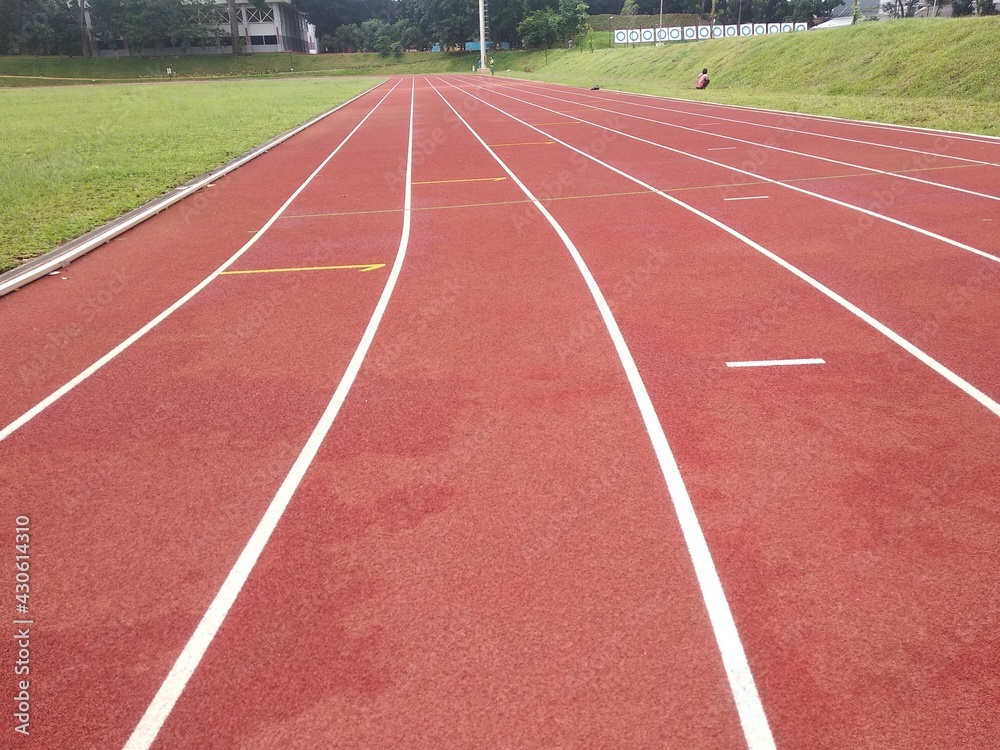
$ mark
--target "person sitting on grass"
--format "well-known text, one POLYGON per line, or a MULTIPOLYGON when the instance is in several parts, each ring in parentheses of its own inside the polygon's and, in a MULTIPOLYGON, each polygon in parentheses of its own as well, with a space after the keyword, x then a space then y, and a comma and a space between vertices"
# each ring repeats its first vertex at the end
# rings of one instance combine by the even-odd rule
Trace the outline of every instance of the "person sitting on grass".
POLYGON ((703 69, 702 73, 698 76, 696 84, 696 89, 705 89, 708 87, 710 80, 708 76, 707 68, 703 69))

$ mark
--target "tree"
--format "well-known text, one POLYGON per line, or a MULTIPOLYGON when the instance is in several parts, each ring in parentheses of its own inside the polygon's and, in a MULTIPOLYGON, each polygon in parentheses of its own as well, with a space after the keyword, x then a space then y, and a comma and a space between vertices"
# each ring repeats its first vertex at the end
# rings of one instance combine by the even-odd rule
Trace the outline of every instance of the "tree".
POLYGON ((580 0, 559 0, 559 13, 557 25, 560 39, 563 42, 582 33, 587 29, 589 24, 588 5, 580 0))
POLYGON ((526 46, 536 48, 548 48, 555 42, 559 40, 560 33, 559 26, 559 17, 551 8, 532 12, 525 17, 518 26, 517 30, 519 35, 526 46))
POLYGON ((374 52, 378 51, 377 43, 379 38, 383 36, 388 36, 384 30, 387 24, 377 19, 368 19, 359 26, 358 49, 365 52, 374 52))
POLYGON ((778 22, 786 20, 790 11, 788 3, 784 0, 751 0, 752 20, 755 22, 778 22))
POLYGON ((952 17, 968 16, 974 14, 974 0, 952 0, 952 17))
POLYGON ((227 0, 227 7, 230 26, 232 54, 236 55, 240 53, 240 41, 238 25, 239 19, 239 12, 235 0, 227 0))
POLYGON ((507 41, 513 41, 518 37, 517 26, 525 17, 527 10, 524 0, 489 0, 489 21, 491 36, 494 42, 507 41))
POLYGON ((45 0, 0 0, 0 52, 7 54, 44 54, 51 40, 51 30, 48 23, 50 8, 45 0))
POLYGON ((125 37, 127 29, 127 11, 123 0, 88 0, 93 31, 98 35, 103 42, 113 45, 117 58, 118 54, 118 40, 125 37))
POLYGON ((325 35, 323 38, 327 51, 336 52, 348 52, 360 50, 360 29, 356 24, 340 25, 332 35, 325 35))
POLYGON ((402 18, 392 25, 390 35, 395 42, 398 42, 401 50, 409 48, 424 49, 428 47, 428 39, 416 25, 410 19, 402 18))
POLYGON ((638 14, 638 6, 635 0, 625 0, 625 1, 619 15, 626 16, 633 16, 638 14))
POLYGON ((51 3, 52 12, 48 20, 52 30, 51 43, 47 54, 71 55, 81 50, 81 37, 83 37, 83 49, 87 53, 94 54, 91 35, 85 28, 81 31, 79 16, 79 4, 76 0, 72 0, 68 3, 55 1, 51 3))
POLYGON ((176 32, 183 25, 180 0, 145 0, 138 18, 139 22, 136 27, 138 32, 136 41, 141 41, 144 47, 152 45, 156 48, 158 55, 162 57, 162 50, 164 46, 173 46, 171 43, 176 32))
POLYGON ((892 18, 913 17, 918 0, 892 0, 882 4, 881 9, 885 12, 892 18))
POLYGON ((478 3, 474 0, 427 0, 427 20, 429 21, 433 37, 446 46, 461 44, 472 39, 478 39, 478 3))

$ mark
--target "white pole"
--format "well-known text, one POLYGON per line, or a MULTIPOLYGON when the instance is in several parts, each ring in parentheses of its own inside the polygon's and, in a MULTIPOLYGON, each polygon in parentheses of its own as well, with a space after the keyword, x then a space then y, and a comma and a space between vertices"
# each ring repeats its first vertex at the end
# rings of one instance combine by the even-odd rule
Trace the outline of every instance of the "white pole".
POLYGON ((485 14, 484 7, 484 0, 479 0, 479 19, 480 41, 480 70, 484 70, 486 66, 485 14))

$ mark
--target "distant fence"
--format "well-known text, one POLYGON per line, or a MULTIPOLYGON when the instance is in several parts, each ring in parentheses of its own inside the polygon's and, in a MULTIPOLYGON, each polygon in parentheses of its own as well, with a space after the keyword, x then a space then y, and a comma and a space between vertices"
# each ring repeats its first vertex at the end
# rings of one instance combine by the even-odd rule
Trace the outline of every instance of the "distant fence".
POLYGON ((633 44, 665 42, 693 41, 716 38, 730 38, 740 36, 752 36, 806 31, 808 27, 807 23, 781 22, 783 23, 755 23, 732 25, 713 25, 681 26, 635 29, 616 29, 613 33, 613 39, 616 44, 633 44))

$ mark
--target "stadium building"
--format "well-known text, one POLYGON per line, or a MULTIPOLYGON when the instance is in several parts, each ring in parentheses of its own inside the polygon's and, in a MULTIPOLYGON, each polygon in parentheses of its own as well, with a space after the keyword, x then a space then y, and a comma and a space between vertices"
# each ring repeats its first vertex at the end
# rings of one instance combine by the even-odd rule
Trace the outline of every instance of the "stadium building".
MULTIPOLYGON (((316 27, 289 2, 267 2, 263 11, 245 0, 237 0, 238 26, 243 53, 267 52, 295 52, 316 54, 318 50, 316 27)), ((217 0, 215 6, 199 13, 209 13, 208 17, 203 16, 199 19, 210 27, 218 29, 215 37, 205 41, 205 46, 171 46, 169 41, 159 47, 145 46, 142 53, 169 55, 198 54, 232 54, 232 48, 229 12, 226 0, 217 0)), ((103 40, 91 30, 94 36, 96 53, 101 56, 128 56, 130 52, 124 39, 109 41, 103 40)), ((87 16, 88 28, 93 29, 88 9, 87 16)))

